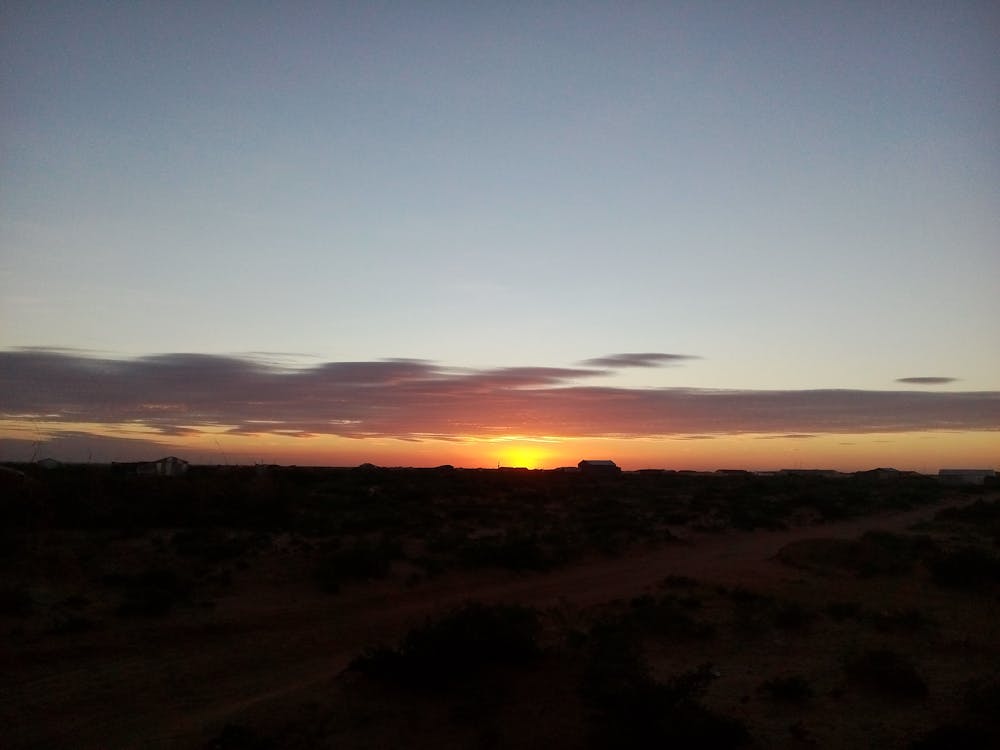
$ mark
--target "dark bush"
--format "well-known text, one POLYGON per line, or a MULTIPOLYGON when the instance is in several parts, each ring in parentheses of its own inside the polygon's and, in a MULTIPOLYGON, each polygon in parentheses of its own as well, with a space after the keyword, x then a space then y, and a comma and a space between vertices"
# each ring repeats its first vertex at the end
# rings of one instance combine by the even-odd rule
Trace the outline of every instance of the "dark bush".
POLYGON ((206 744, 205 750, 272 750, 278 747, 277 743, 245 725, 226 724, 218 735, 206 744))
POLYGON ((972 504, 962 507, 954 507, 941 510, 933 517, 938 521, 955 521, 980 525, 995 522, 1000 522, 1000 501, 986 501, 979 499, 972 504))
POLYGON ((871 617, 871 621, 875 628, 881 632, 890 633, 909 633, 927 630, 933 625, 932 619, 919 609, 911 608, 903 610, 890 610, 873 613, 871 617))
POLYGON ((0 615, 23 617, 31 613, 33 606, 33 600, 29 592, 26 588, 18 587, 5 587, 0 590, 0 615))
POLYGON ((697 586, 699 582, 695 579, 687 576, 673 574, 666 576, 660 583, 661 588, 692 588, 697 586))
POLYGON ((138 575, 123 575, 108 577, 106 581, 123 589, 123 597, 117 609, 118 614, 125 616, 161 616, 169 613, 178 602, 188 599, 191 585, 172 570, 150 569, 138 575))
POLYGON ((908 698, 922 698, 928 694, 927 685, 914 666, 906 657, 887 649, 875 649, 865 651, 848 659, 845 666, 848 677, 853 681, 864 686, 895 697, 908 698))
POLYGON ((90 631, 95 627, 96 623, 88 617, 69 613, 61 612, 56 614, 47 630, 48 633, 59 635, 68 635, 81 633, 90 631))
POLYGON ((957 724, 946 724, 929 731, 910 744, 910 750, 992 750, 998 746, 999 737, 995 733, 979 727, 957 724))
POLYGON ((815 613, 797 601, 785 601, 777 604, 773 616, 775 625, 780 628, 788 630, 801 630, 809 626, 817 618, 815 613))
POLYGON ((1000 722, 1000 679, 991 678, 975 680, 969 683, 965 690, 964 701, 966 708, 972 713, 984 718, 1000 722))
POLYGON ((777 700, 795 703, 803 703, 814 697, 814 692, 808 680, 799 674, 781 677, 775 677, 761 684, 760 689, 766 692, 773 698, 777 700))
POLYGON ((645 631, 674 638, 691 638, 698 639, 711 637, 715 632, 712 625, 698 620, 686 610, 691 606, 685 601, 667 595, 658 599, 648 595, 633 599, 631 603, 630 619, 645 631))
POLYGON ((858 602, 847 602, 842 601, 838 602, 832 602, 827 605, 826 612, 833 620, 840 621, 850 619, 856 619, 862 616, 864 609, 858 602))
POLYGON ((489 605, 471 602, 436 620, 430 620, 408 632, 397 648, 382 646, 369 649, 352 661, 349 668, 375 678, 407 684, 416 687, 447 687, 466 679, 480 676, 490 668, 502 665, 522 665, 532 663, 540 654, 538 643, 539 620, 536 610, 516 605, 489 605))
POLYGON ((385 540, 376 542, 366 541, 358 541, 348 547, 329 549, 324 553, 316 569, 315 575, 321 587, 326 591, 333 593, 339 591, 341 585, 347 582, 378 579, 386 577, 390 571, 393 559, 400 555, 399 547, 385 540))
POLYGON ((881 575, 895 575, 909 572, 917 561, 935 550, 935 544, 928 537, 898 534, 884 531, 868 531, 856 542, 857 556, 854 562, 854 566, 858 574, 863 577, 871 577, 881 575))
POLYGON ((268 539, 265 535, 234 534, 221 529, 203 528, 174 532, 170 544, 179 555, 194 557, 210 562, 219 562, 240 557, 261 547, 268 539))
POLYGON ((989 551, 976 547, 963 547, 931 559, 928 565, 937 584, 950 588, 975 589, 1000 581, 1000 560, 989 551))
POLYGON ((457 551, 458 560, 465 566, 474 568, 495 567, 518 571, 542 571, 552 568, 555 562, 553 558, 534 535, 509 532, 497 537, 487 537, 466 541, 457 551))
POLYGON ((749 742, 750 736, 744 724, 739 720, 719 714, 705 707, 698 699, 716 675, 708 664, 662 683, 653 679, 630 629, 615 621, 597 624, 591 631, 581 690, 581 694, 590 713, 593 744, 598 747, 658 748, 665 747, 705 747, 722 748, 737 747, 749 742))

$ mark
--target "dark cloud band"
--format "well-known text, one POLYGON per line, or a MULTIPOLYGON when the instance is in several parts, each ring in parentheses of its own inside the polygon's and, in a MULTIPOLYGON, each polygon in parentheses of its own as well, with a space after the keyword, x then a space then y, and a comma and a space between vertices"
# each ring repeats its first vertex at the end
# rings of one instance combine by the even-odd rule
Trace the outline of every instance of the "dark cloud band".
MULTIPOLYGON (((126 360, 99 358, 70 352, 35 350, 0 351, 0 418, 81 424, 98 423, 148 427, 166 438, 220 425, 237 434, 314 435, 445 439, 466 436, 540 435, 632 437, 755 433, 802 437, 812 434, 894 432, 937 430, 1000 430, 1000 392, 956 392, 829 390, 775 391, 597 387, 580 383, 609 371, 577 368, 517 367, 478 370, 449 368, 430 361, 405 359, 368 362, 330 362, 291 368, 253 358, 190 354, 165 354, 126 360)), ((615 355, 616 366, 623 366, 622 357, 647 361, 651 355, 615 355)))

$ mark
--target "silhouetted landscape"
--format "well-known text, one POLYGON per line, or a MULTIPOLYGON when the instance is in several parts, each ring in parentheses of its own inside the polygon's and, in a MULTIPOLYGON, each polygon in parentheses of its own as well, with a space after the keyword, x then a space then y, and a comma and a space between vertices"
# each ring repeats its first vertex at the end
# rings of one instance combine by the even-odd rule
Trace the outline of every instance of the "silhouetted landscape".
POLYGON ((4 662, 0 707, 7 747, 374 748, 673 747, 994 747, 1000 734, 1000 646, 996 637, 1000 600, 1000 493, 994 481, 958 488, 918 474, 873 472, 835 478, 803 471, 767 476, 735 471, 711 474, 652 472, 601 473, 513 470, 251 467, 192 467, 181 476, 142 475, 135 466, 40 465, 9 466, 3 473, 1 614, 4 662))

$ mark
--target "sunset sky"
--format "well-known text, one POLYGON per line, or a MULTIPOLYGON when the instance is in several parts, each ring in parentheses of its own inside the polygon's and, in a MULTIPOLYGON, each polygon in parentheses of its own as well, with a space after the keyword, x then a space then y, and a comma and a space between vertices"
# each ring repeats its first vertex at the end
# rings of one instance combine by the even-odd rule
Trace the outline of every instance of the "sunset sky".
POLYGON ((173 454, 195 462, 555 467, 608 457, 626 468, 1000 468, 1000 6, 993 2, 256 3, 237 3, 5 2, 0 18, 0 460, 124 461, 173 454))

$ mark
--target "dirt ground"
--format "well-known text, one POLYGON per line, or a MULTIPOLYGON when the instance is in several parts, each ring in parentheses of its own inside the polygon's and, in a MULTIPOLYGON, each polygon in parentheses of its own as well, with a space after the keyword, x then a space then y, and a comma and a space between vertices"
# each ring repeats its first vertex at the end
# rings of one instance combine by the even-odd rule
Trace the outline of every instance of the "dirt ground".
MULTIPOLYGON (((635 549, 618 558, 595 557, 549 573, 517 574, 507 572, 449 573, 408 586, 396 579, 349 586, 335 596, 322 593, 295 571, 265 560, 237 574, 231 592, 210 606, 185 608, 166 618, 113 621, 76 634, 40 635, 8 621, 9 637, 4 641, 0 714, 7 748, 53 748, 202 747, 227 724, 274 716, 309 703, 318 694, 331 695, 338 675, 365 646, 392 641, 426 617, 468 600, 520 603, 548 611, 582 612, 654 590, 668 576, 686 576, 714 586, 741 586, 757 591, 828 599, 848 596, 889 606, 916 597, 939 609, 953 606, 939 596, 931 601, 922 583, 874 582, 859 592, 852 579, 825 579, 782 564, 776 555, 789 542, 813 538, 852 539, 869 530, 902 531, 933 515, 942 505, 911 511, 780 531, 704 533, 679 532, 681 541, 654 549, 635 549)), ((748 677, 715 697, 733 703, 761 675, 787 667, 794 644, 769 642, 738 658, 748 677)), ((996 637, 996 600, 983 605, 978 640, 996 637)), ((891 711, 870 721, 893 721, 891 711)), ((794 663, 808 663, 808 658, 797 655, 794 663)), ((872 735, 862 726, 858 736, 872 735)), ((807 648, 816 651, 817 638, 807 648)))

